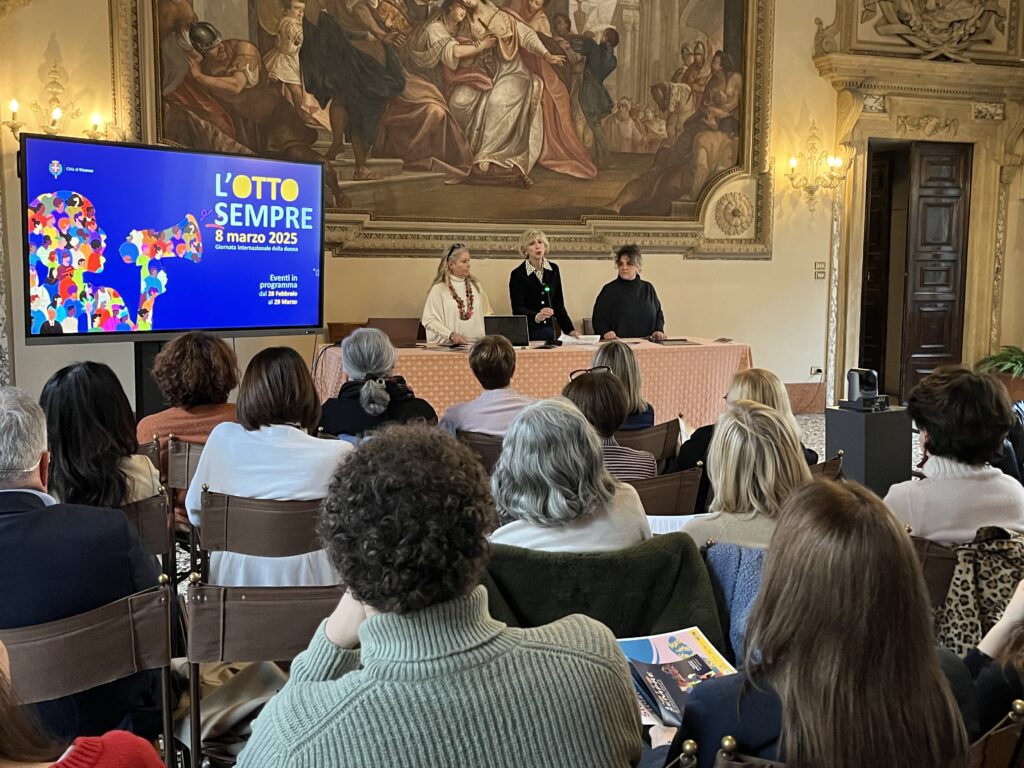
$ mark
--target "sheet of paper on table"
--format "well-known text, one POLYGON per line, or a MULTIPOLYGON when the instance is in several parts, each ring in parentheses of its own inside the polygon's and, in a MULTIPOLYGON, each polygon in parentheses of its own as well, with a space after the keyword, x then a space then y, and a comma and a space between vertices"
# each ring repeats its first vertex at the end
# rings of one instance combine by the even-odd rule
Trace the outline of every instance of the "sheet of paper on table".
POLYGON ((592 346, 598 344, 600 340, 599 335, 581 335, 578 337, 573 337, 563 333, 558 340, 565 346, 592 346))

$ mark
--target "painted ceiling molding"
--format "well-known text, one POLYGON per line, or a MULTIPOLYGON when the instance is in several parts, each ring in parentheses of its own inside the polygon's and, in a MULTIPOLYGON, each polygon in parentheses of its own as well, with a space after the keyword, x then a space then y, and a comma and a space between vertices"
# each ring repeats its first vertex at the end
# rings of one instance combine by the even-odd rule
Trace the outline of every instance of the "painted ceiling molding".
POLYGON ((0 0, 0 20, 2 20, 11 10, 29 5, 32 0, 0 0))

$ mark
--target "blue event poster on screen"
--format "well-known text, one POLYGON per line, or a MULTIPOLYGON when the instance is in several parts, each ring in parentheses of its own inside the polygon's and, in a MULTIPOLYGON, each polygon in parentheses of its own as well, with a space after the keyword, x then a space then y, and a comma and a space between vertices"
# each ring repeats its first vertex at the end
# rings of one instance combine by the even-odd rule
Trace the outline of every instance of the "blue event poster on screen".
POLYGON ((322 169, 321 165, 98 142, 73 141, 27 136, 23 138, 21 165, 26 221, 27 336, 100 337, 107 334, 162 333, 194 329, 230 331, 317 329, 322 323, 322 169))

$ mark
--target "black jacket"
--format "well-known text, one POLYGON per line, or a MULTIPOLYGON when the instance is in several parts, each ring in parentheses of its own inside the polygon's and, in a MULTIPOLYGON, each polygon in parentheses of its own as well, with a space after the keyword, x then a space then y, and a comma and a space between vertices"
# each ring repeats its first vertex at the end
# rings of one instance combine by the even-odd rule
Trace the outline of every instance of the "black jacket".
MULTIPOLYGON (((61 504, 46 507, 41 497, 26 491, 0 492, 0 628, 7 629, 49 622, 89 611, 157 584, 158 574, 155 558, 145 552, 138 535, 120 510, 61 504)), ((61 739, 100 734, 120 727, 151 739, 161 730, 159 671, 146 671, 81 693, 34 705, 44 728, 61 739)))
POLYGON ((544 307, 551 307, 555 312, 554 317, 563 333, 572 333, 574 326, 565 308, 563 290, 558 266, 549 261, 552 270, 542 270, 544 279, 542 284, 535 275, 527 275, 525 261, 511 272, 509 282, 509 292, 512 311, 512 315, 526 315, 528 322, 530 340, 553 340, 555 336, 553 320, 549 319, 539 325, 535 321, 535 316, 544 307))
MULTIPOLYGON (((698 461, 704 462, 704 471, 700 482, 695 509, 699 513, 706 512, 711 496, 711 487, 708 472, 707 454, 714 432, 714 425, 706 425, 695 430, 687 441, 681 445, 676 457, 669 462, 666 473, 681 471, 695 467, 698 461)), ((819 458, 817 453, 801 444, 805 460, 810 465, 816 464, 819 458)))
POLYGON ((420 419, 436 425, 438 417, 431 405, 424 400, 416 397, 401 376, 394 376, 386 380, 386 389, 392 400, 383 414, 375 415, 365 413, 359 399, 364 381, 348 381, 343 384, 337 397, 329 399, 323 406, 320 425, 327 434, 360 436, 388 421, 403 422, 420 419))
POLYGON ((602 336, 609 331, 613 331, 621 338, 646 337, 657 331, 664 331, 664 317, 661 305, 653 285, 637 276, 634 280, 625 280, 617 278, 603 287, 595 302, 592 320, 595 333, 602 336))

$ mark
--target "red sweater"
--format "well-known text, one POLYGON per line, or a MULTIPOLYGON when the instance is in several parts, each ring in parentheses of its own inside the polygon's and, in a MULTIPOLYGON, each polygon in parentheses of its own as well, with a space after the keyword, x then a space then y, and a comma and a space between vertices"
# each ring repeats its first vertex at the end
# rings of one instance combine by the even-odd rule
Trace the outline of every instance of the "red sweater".
POLYGON ((152 745, 144 739, 124 731, 111 731, 100 737, 81 737, 76 739, 71 749, 61 760, 54 764, 54 768, 163 768, 163 762, 152 745))

